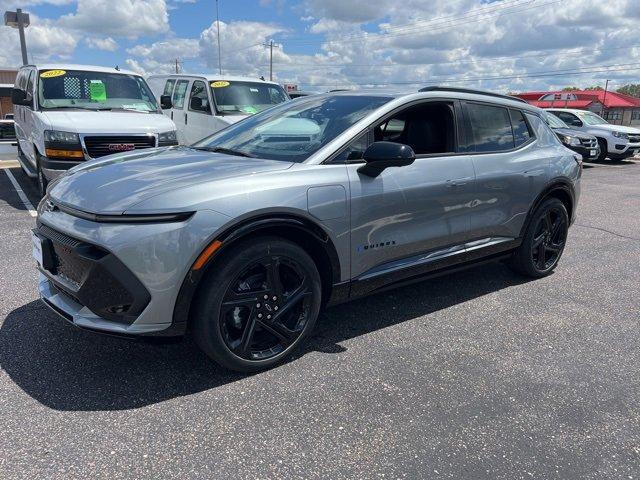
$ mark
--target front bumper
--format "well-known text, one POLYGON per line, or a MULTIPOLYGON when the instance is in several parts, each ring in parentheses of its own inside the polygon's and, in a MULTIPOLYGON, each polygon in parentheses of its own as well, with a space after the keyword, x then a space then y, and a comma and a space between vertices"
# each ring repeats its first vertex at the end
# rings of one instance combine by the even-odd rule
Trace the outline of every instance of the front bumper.
POLYGON ((76 161, 64 160, 57 160, 49 159, 48 157, 40 156, 39 160, 43 174, 49 181, 52 181, 65 172, 75 166, 85 162, 85 160, 76 161))
POLYGON ((567 148, 568 148, 578 153, 583 157, 583 161, 587 161, 594 160, 598 158, 601 152, 599 145, 594 148, 588 148, 584 146, 568 146, 567 144, 567 148))
POLYGON ((79 262, 72 256, 68 265, 60 271, 53 268, 40 270, 39 291, 44 303, 75 326, 100 332, 121 335, 142 335, 173 336, 183 334, 186 328, 186 322, 174 322, 174 307, 183 281, 195 260, 216 230, 215 226, 225 224, 229 217, 210 211, 198 212, 188 220, 182 222, 154 224, 103 224, 81 219, 60 211, 45 211, 40 213, 38 224, 50 230, 37 230, 38 235, 56 241, 54 233, 77 242, 71 249, 75 248, 82 258, 79 262), (105 268, 112 274, 111 280, 98 274, 105 268))

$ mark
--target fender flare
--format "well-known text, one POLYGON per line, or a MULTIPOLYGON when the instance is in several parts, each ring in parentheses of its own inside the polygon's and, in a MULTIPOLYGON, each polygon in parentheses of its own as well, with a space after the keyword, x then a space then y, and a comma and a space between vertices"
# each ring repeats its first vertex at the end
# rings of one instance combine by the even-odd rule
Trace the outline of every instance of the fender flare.
POLYGON ((534 213, 541 203, 547 198, 553 195, 554 192, 560 191, 569 196, 570 201, 569 220, 572 223, 575 210, 575 190, 569 179, 561 178, 557 178, 550 181, 538 195, 530 207, 520 232, 520 238, 522 238, 531 221, 534 213))
POLYGON ((311 235, 323 249, 330 262, 332 283, 340 281, 340 263, 337 251, 330 238, 323 228, 312 221, 302 217, 290 214, 268 214, 249 218, 227 228, 202 247, 201 252, 214 240, 222 241, 222 245, 200 270, 190 269, 183 281, 174 306, 172 330, 184 333, 187 327, 192 303, 201 281, 206 275, 209 269, 221 255, 237 242, 250 234, 263 230, 281 227, 297 230, 304 234, 311 235))

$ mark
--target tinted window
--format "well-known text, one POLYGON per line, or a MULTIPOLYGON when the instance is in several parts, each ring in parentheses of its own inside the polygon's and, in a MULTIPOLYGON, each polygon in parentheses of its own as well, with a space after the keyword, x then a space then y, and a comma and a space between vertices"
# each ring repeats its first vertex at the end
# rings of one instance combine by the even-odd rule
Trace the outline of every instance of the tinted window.
POLYGON ((569 125, 576 125, 574 124, 580 120, 574 115, 570 113, 566 112, 561 112, 553 111, 550 113, 552 113, 569 125))
POLYGON ((528 142, 531 137, 531 132, 530 134, 529 128, 521 111, 517 110, 510 110, 512 124, 514 137, 515 141, 515 146, 518 147, 528 142))
POLYGON ((29 75, 26 86, 26 91, 31 93, 33 92, 33 88, 35 73, 36 72, 32 70, 29 75))
POLYGON ((332 161, 336 163, 361 160, 365 151, 369 145, 369 133, 365 132, 347 145, 332 161))
POLYGON ((175 79, 168 79, 166 83, 164 88, 163 95, 172 95, 173 90, 175 83, 175 79))
POLYGON ((469 117, 475 149, 476 152, 485 152, 502 151, 514 148, 514 139, 508 111, 506 108, 485 105, 473 104, 467 104, 467 110, 469 117))
POLYGON ((188 80, 179 80, 176 85, 173 95, 172 103, 174 108, 181 109, 183 108, 187 89, 189 82, 188 80))
POLYGON ((274 105, 282 103, 288 100, 284 90, 278 85, 269 84, 262 82, 249 82, 220 80, 210 82, 212 94, 218 111, 221 115, 228 114, 236 115, 239 113, 250 114, 254 114, 266 109, 274 105))
POLYGON ((189 109, 198 112, 206 113, 210 113, 210 108, 208 95, 206 86, 204 82, 200 81, 194 81, 191 91, 189 102, 189 109))

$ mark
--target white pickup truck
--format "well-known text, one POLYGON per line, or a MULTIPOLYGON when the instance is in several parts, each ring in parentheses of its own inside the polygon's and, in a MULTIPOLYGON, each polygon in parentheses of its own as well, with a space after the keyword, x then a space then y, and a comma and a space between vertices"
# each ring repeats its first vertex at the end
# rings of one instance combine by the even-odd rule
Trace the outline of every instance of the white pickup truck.
POLYGON ((597 159, 601 161, 608 157, 613 160, 621 160, 635 155, 640 153, 640 129, 629 127, 611 124, 593 112, 575 109, 548 108, 547 111, 553 114, 562 120, 571 127, 592 135, 597 138, 600 149, 600 155, 597 159))
POLYGON ((18 142, 18 157, 23 169, 30 177, 37 178, 40 194, 45 193, 48 182, 70 168, 82 162, 118 152, 177 144, 176 128, 174 123, 163 114, 145 80, 137 73, 110 68, 81 65, 28 65, 20 68, 12 94, 14 106, 16 135, 18 142))

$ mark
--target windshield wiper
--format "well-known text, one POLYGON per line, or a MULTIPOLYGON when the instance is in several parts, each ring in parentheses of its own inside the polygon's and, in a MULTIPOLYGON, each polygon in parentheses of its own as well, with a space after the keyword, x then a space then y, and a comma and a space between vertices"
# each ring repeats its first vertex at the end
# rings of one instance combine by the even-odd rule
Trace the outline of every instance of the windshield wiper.
POLYGON ((220 147, 191 147, 197 150, 210 151, 208 152, 222 153, 239 156, 250 158, 255 158, 255 156, 242 151, 237 150, 228 148, 220 147))

